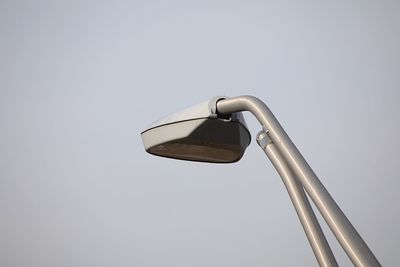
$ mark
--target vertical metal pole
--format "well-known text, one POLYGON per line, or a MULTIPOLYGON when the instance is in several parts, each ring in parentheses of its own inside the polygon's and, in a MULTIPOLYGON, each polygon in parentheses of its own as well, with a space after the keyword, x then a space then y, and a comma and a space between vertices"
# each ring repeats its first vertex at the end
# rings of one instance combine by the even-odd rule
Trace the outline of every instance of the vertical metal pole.
POLYGON ((312 249, 320 266, 329 267, 338 265, 331 250, 323 232, 314 213, 302 186, 295 176, 285 160, 270 139, 264 130, 258 133, 257 138, 258 143, 270 160, 280 175, 297 213, 312 249))
POLYGON ((362 238, 323 185, 306 161, 296 147, 268 107, 262 101, 255 97, 251 96, 241 96, 237 97, 229 98, 217 102, 217 111, 222 114, 229 114, 241 111, 249 111, 256 117, 266 131, 270 132, 270 137, 290 166, 298 178, 304 188, 317 207, 333 233, 355 266, 381 266, 377 259, 362 238))

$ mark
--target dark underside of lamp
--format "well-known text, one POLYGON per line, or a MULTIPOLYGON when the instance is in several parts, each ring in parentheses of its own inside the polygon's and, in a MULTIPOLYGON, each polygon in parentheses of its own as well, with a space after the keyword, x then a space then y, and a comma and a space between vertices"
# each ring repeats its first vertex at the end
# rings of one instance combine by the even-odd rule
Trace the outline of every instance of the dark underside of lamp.
POLYGON ((239 161, 250 142, 250 134, 245 126, 238 121, 227 120, 215 118, 203 118, 192 120, 182 121, 163 125, 150 129, 142 133, 143 142, 148 144, 146 151, 152 154, 159 156, 177 159, 194 161, 220 163, 229 163, 239 161))

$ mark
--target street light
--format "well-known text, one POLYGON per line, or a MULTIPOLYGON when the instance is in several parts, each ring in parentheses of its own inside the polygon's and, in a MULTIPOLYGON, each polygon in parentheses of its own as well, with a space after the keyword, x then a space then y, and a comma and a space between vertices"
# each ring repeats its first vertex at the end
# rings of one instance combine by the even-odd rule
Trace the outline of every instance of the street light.
POLYGON ((207 101, 157 121, 141 134, 146 151, 155 155, 177 159, 218 163, 227 163, 239 161, 250 142, 251 137, 243 117, 241 113, 234 113, 229 116, 218 116, 216 110, 216 103, 224 97, 215 97, 207 101))
POLYGON ((231 98, 217 97, 156 122, 141 134, 144 145, 147 152, 160 156, 186 160, 225 163, 239 161, 250 141, 250 135, 240 111, 249 111, 255 116, 262 126, 262 130, 257 136, 257 142, 264 151, 280 175, 286 187, 314 253, 320 266, 338 266, 335 259, 312 209, 307 197, 306 192, 316 206, 346 253, 355 266, 381 266, 377 259, 325 188, 267 106, 260 100, 252 96, 241 96, 231 98))

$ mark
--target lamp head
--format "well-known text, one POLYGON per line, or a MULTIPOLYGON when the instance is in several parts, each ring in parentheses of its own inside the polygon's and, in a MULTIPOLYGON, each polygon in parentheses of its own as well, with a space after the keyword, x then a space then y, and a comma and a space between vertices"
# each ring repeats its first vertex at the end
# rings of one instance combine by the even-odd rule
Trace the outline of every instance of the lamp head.
POLYGON ((224 97, 215 97, 210 100, 169 116, 154 123, 147 129, 141 133, 143 143, 147 152, 159 156, 177 159, 205 162, 222 163, 229 163, 239 161, 250 142, 251 138, 242 114, 240 112, 231 114, 229 117, 222 117, 217 115, 216 108, 216 104, 218 100, 224 99, 224 97))

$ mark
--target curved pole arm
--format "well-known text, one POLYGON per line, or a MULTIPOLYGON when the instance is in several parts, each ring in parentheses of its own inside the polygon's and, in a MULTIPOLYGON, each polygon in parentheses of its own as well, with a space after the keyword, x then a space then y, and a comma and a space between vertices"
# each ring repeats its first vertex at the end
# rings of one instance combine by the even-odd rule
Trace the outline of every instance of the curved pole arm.
POLYGON ((271 139, 285 158, 314 203, 317 207, 333 233, 355 266, 381 266, 372 252, 326 189, 301 154, 270 110, 262 101, 255 97, 251 96, 241 96, 224 99, 217 102, 217 112, 226 115, 236 112, 244 111, 248 111, 252 113, 262 125, 265 131, 268 131, 271 139))

